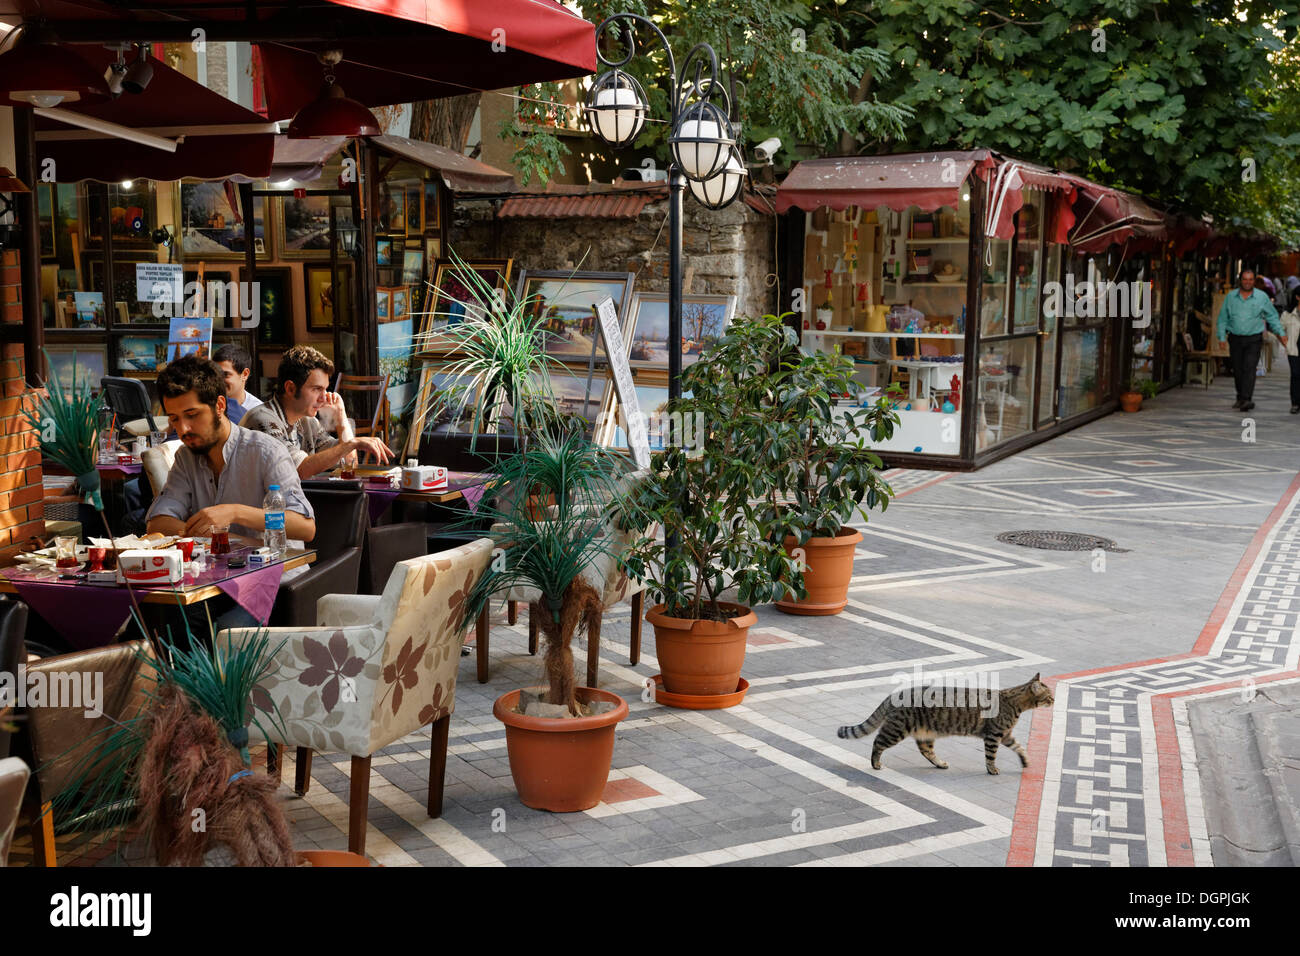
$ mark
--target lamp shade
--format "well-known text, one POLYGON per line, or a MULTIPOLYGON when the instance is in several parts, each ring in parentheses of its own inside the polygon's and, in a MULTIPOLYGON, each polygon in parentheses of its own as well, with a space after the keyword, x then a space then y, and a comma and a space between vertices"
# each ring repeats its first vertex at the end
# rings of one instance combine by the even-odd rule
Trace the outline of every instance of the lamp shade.
POLYGON ((327 83, 317 98, 300 110, 290 123, 287 135, 292 139, 303 139, 337 137, 373 136, 382 133, 378 121, 374 115, 364 104, 346 97, 341 87, 335 83, 327 83))
POLYGON ((724 208, 736 199, 748 174, 735 147, 730 150, 728 161, 725 167, 711 178, 702 182, 688 179, 687 185, 693 197, 707 208, 716 210, 724 208))
POLYGON ((643 129, 648 108, 645 94, 634 78, 616 69, 601 76, 592 87, 587 98, 585 110, 589 125, 595 135, 608 144, 617 148, 631 144, 643 129))
POLYGON ((11 49, 0 55, 0 104, 50 108, 58 105, 88 99, 109 97, 109 91, 102 76, 84 60, 67 48, 22 35, 11 49))
POLYGON ((711 102, 704 100, 694 104, 683 113, 669 140, 676 164, 688 180, 701 182, 711 179, 727 165, 734 141, 730 124, 725 114, 711 102))

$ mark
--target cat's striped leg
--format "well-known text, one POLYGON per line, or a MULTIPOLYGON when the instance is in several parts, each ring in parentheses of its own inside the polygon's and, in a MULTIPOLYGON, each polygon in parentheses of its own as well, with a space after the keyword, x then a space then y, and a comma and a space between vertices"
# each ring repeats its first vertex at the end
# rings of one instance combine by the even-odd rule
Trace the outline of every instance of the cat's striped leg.
POLYGON ((985 747, 986 765, 987 773, 996 775, 1000 772, 997 768, 995 763, 999 744, 1002 741, 1000 735, 994 734, 986 734, 984 738, 985 747))
POLYGON ((1013 750, 1019 757, 1023 767, 1027 767, 1029 763, 1026 752, 1021 744, 1019 744, 1009 733, 1002 738, 1002 744, 1013 750))
POLYGON ((918 738, 916 742, 920 752, 931 764, 940 769, 948 769, 948 764, 937 757, 934 750, 934 744, 933 740, 920 739, 918 738))
POLYGON ((871 759, 873 769, 880 770, 882 765, 880 759, 883 751, 897 744, 906 736, 905 732, 895 727, 885 726, 875 737, 871 759))

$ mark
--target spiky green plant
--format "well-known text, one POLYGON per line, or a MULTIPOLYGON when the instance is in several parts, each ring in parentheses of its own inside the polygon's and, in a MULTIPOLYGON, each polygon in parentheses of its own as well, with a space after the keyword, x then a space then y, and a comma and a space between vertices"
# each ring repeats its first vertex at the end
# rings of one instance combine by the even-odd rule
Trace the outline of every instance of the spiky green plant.
MULTIPOLYGON (((160 703, 165 686, 176 686, 197 709, 216 720, 232 745, 239 751, 246 766, 250 762, 247 725, 250 719, 266 737, 270 737, 252 705, 252 690, 267 673, 284 640, 272 647, 269 634, 263 629, 241 644, 233 643, 229 629, 223 643, 216 640, 209 621, 209 641, 199 642, 181 608, 186 640, 173 642, 170 637, 153 637, 153 653, 137 652, 142 677, 151 683, 145 691, 146 705, 131 718, 106 725, 48 763, 61 761, 68 753, 84 749, 69 772, 69 784, 52 800, 60 830, 74 829, 91 820, 104 827, 124 826, 136 811, 136 773, 145 749, 151 709, 160 703)), ((283 727, 277 707, 272 702, 271 728, 283 736, 283 727)), ((146 631, 143 622, 136 619, 142 631, 146 631)))
MULTIPOLYGON (((469 290, 482 306, 468 308, 459 321, 419 337, 419 348, 444 347, 453 356, 443 369, 453 376, 454 386, 436 398, 425 421, 436 420, 436 414, 453 406, 463 408, 477 396, 471 427, 471 451, 476 449, 478 436, 509 413, 513 419, 514 431, 525 442, 542 429, 552 430, 554 416, 546 412, 552 401, 551 374, 555 372, 572 373, 546 350, 546 317, 538 307, 542 295, 520 296, 507 289, 497 289, 450 249, 454 265, 453 276, 469 290)), ((427 300, 434 302, 453 296, 435 285, 427 300)), ((433 318, 452 318, 450 313, 433 311, 433 318)))
POLYGON ((482 508, 494 522, 492 533, 499 547, 500 560, 494 560, 468 596, 467 618, 476 617, 493 598, 517 586, 537 590, 542 598, 533 609, 547 644, 545 663, 549 702, 567 705, 573 714, 576 710, 571 639, 579 624, 586 628, 589 640, 599 640, 601 581, 587 580, 597 573, 599 556, 610 555, 609 516, 627 467, 626 459, 593 445, 577 434, 557 435, 543 434, 518 454, 501 460, 496 467, 497 497, 482 508), (538 508, 528 499, 538 491, 554 495, 555 505, 538 508))
MULTIPOLYGON (((71 388, 64 386, 54 373, 51 382, 45 383, 45 393, 33 396, 31 407, 23 407, 28 422, 38 435, 39 445, 43 457, 60 465, 72 473, 85 494, 87 502, 102 512, 103 508, 98 472, 96 468, 98 441, 98 415, 103 403, 103 397, 94 395, 90 381, 78 381, 74 350, 71 388)), ((50 368, 55 367, 45 352, 50 368)))

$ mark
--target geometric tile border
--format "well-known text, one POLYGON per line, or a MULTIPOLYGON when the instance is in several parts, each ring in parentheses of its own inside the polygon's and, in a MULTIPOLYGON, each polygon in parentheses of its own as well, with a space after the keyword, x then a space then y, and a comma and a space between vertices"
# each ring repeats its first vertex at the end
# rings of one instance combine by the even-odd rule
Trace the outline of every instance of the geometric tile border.
POLYGON ((1008 865, 1209 865, 1209 852, 1193 749, 1179 737, 1177 718, 1185 719, 1186 698, 1240 690, 1247 678, 1258 683, 1289 679, 1300 670, 1300 479, 1298 475, 1256 533, 1190 654, 1064 675, 1049 679, 1057 700, 1052 709, 1035 710, 1029 744, 1030 766, 1022 777, 1008 861, 1008 865))

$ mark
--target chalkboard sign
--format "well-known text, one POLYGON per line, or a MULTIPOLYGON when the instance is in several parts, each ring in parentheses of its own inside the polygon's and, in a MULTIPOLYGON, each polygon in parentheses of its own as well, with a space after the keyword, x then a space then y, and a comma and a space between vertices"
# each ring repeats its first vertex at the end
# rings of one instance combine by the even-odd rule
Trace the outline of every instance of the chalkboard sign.
POLYGON ((650 464, 650 451, 644 418, 641 414, 620 324, 612 297, 607 296, 596 305, 606 352, 610 359, 615 389, 625 417, 629 448, 638 468, 648 468, 650 464))

